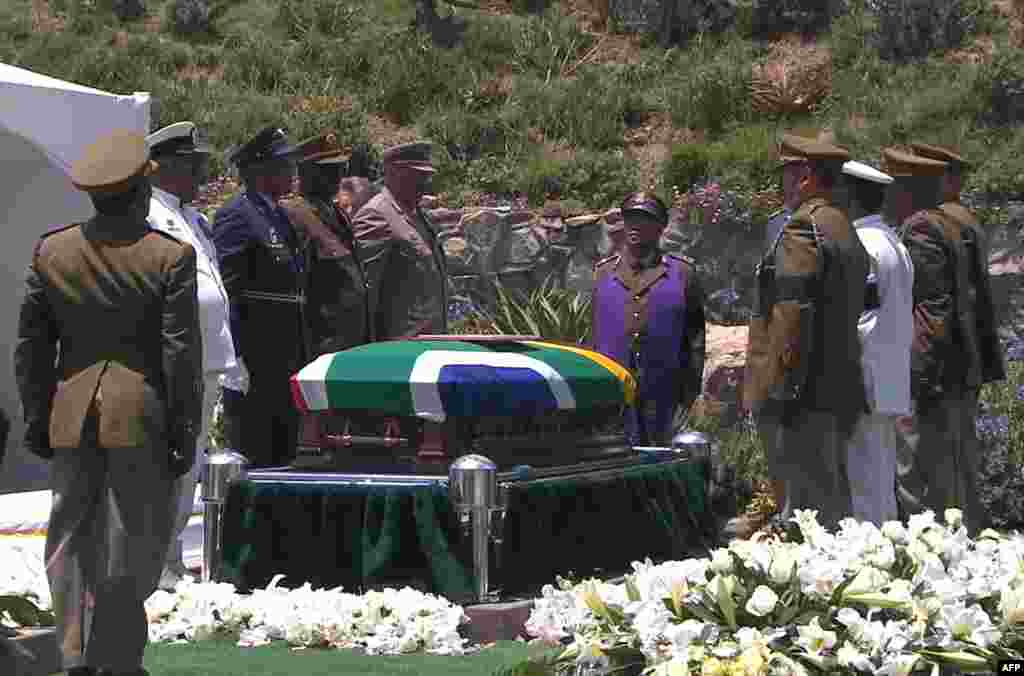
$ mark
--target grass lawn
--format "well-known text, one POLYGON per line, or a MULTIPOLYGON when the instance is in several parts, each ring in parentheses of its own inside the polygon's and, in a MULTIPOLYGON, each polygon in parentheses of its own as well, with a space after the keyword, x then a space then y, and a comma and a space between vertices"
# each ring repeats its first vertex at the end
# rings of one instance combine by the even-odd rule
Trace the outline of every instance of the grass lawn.
POLYGON ((346 650, 327 650, 313 649, 292 651, 282 642, 269 646, 245 649, 237 647, 232 640, 217 640, 194 644, 172 645, 167 644, 151 645, 146 650, 145 666, 152 676, 330 676, 341 674, 362 674, 366 676, 393 676, 417 674, 423 676, 489 676, 499 670, 508 668, 527 658, 532 653, 525 643, 511 641, 501 642, 476 654, 458 657, 428 655, 388 656, 365 656, 346 650))

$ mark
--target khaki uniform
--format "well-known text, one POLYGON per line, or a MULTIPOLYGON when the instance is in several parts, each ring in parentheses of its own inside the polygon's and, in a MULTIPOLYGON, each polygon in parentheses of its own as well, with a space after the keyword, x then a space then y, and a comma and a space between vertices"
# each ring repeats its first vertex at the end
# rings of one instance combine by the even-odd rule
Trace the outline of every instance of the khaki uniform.
POLYGON ((376 340, 408 338, 420 334, 444 334, 447 326, 447 271, 444 253, 423 211, 419 209, 411 213, 402 208, 388 189, 384 189, 360 209, 355 217, 353 226, 359 255, 363 262, 368 288, 368 302, 371 332, 376 340))
POLYGON ((343 350, 369 342, 372 338, 369 329, 366 281, 349 218, 333 204, 307 197, 298 197, 283 204, 291 221, 296 227, 305 261, 307 304, 305 317, 308 325, 307 335, 311 344, 310 357, 343 350))
POLYGON ((850 513, 850 498, 845 465, 845 442, 856 420, 866 408, 857 325, 863 307, 869 258, 843 211, 833 207, 823 194, 804 201, 785 225, 759 270, 760 285, 757 311, 751 323, 744 393, 747 406, 756 412, 765 409, 779 412, 780 422, 777 455, 773 460, 786 485, 786 502, 781 515, 787 519, 795 509, 817 509, 820 522, 833 524, 850 513))
POLYGON ((52 453, 53 504, 45 551, 65 669, 89 665, 127 674, 141 667, 148 627, 143 603, 156 589, 170 541, 175 503, 175 477, 170 467, 169 443, 192 455, 203 401, 201 340, 196 284, 196 255, 193 247, 140 223, 116 222, 98 216, 88 223, 52 231, 38 243, 27 277, 15 355, 15 367, 27 424, 27 446, 42 456, 52 453))
POLYGON ((903 241, 914 263, 914 340, 911 357, 911 382, 920 436, 914 456, 901 462, 899 469, 899 496, 902 509, 910 513, 930 509, 939 514, 951 507, 963 509, 965 524, 974 531, 984 527, 986 519, 977 495, 976 480, 980 455, 974 424, 980 385, 1006 376, 996 332, 987 268, 987 249, 982 230, 969 212, 958 204, 946 204, 941 207, 916 213, 903 225, 903 241))
MULTIPOLYGON (((658 253, 644 261, 634 260, 627 250, 596 263, 594 275, 594 294, 592 306, 594 333, 592 341, 595 349, 640 372, 639 402, 637 408, 645 424, 642 430, 633 430, 633 445, 669 445, 675 428, 701 392, 705 355, 705 333, 704 294, 691 260, 669 254, 658 253), (681 314, 679 323, 664 320, 681 314)), ((627 421, 627 433, 638 424, 632 411, 627 421)))

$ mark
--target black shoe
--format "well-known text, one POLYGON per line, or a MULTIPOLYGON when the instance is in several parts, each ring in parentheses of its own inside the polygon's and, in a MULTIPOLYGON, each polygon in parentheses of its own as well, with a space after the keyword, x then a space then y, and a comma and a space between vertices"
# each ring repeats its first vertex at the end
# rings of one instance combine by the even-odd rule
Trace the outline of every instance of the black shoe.
POLYGON ((93 667, 83 666, 85 667, 75 667, 67 670, 66 672, 67 676, 99 676, 99 672, 93 667))

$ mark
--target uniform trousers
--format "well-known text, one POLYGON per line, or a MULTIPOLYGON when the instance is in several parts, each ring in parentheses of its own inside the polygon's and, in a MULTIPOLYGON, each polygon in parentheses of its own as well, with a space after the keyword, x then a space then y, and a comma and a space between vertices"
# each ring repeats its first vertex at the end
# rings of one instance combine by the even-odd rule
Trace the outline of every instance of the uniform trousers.
POLYGON ((973 532, 983 529, 987 521, 977 493, 977 476, 980 460, 980 446, 976 435, 975 424, 978 402, 978 388, 972 388, 965 391, 949 393, 944 397, 918 400, 915 420, 918 436, 915 448, 897 463, 898 497, 904 516, 932 509, 938 521, 943 519, 945 508, 956 508, 963 511, 964 525, 973 532))
POLYGON ((289 379, 293 372, 276 368, 269 370, 250 369, 250 391, 243 397, 240 435, 242 442, 241 452, 246 456, 253 468, 277 467, 286 465, 294 459, 298 440, 299 420, 291 392, 289 379))
POLYGON ((171 514, 175 504, 175 481, 169 470, 166 449, 149 447, 109 449, 98 447, 96 412, 91 412, 86 419, 80 448, 55 450, 51 468, 53 500, 45 548, 47 574, 51 591, 64 670, 86 665, 123 674, 141 669, 149 629, 143 602, 157 589, 171 535, 171 514))
MULTIPOLYGON (((764 448, 769 478, 773 481, 783 481, 785 475, 781 468, 782 457, 781 424, 782 403, 774 400, 768 400, 763 404, 755 415, 755 419, 758 436, 764 448)), ((782 508, 782 504, 776 507, 782 508)))
POLYGON ((171 543, 169 547, 166 562, 169 567, 180 567, 183 563, 183 544, 180 537, 193 513, 196 486, 203 468, 204 455, 209 446, 213 414, 220 392, 218 381, 219 374, 207 374, 204 378, 204 392, 200 433, 197 438, 193 468, 178 480, 176 487, 178 498, 177 509, 174 517, 171 543))
POLYGON ((785 503, 781 511, 781 517, 788 521, 797 509, 817 510, 819 523, 828 528, 835 528, 840 520, 850 515, 851 504, 846 462, 846 446, 849 436, 850 425, 844 425, 834 412, 798 408, 787 412, 781 421, 777 465, 785 487, 785 503))
POLYGON ((880 527, 884 522, 898 519, 898 509, 896 497, 896 475, 897 455, 901 444, 896 427, 896 416, 884 414, 868 414, 860 417, 847 444, 847 470, 850 488, 853 517, 861 521, 870 522, 880 527))

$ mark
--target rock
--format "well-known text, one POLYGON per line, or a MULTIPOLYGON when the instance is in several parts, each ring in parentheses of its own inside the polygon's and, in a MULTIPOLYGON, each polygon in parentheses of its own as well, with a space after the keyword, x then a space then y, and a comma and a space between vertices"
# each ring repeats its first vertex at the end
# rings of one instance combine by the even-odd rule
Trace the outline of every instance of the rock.
POLYGON ((747 340, 747 326, 723 326, 709 323, 706 328, 705 347, 705 361, 702 398, 697 411, 704 414, 721 416, 724 425, 732 422, 737 416, 746 358, 747 340))
POLYGON ((589 215, 579 216, 567 219, 564 222, 565 226, 573 228, 581 226, 594 224, 603 218, 600 214, 591 214, 589 215))
POLYGON ((456 236, 445 239, 442 245, 447 261, 452 268, 452 272, 456 272, 463 269, 472 270, 474 261, 473 251, 469 244, 464 237, 458 237, 456 236))
POLYGON ((534 266, 546 251, 548 244, 544 230, 535 222, 531 221, 525 223, 509 224, 511 229, 505 247, 502 270, 519 270, 534 266))

